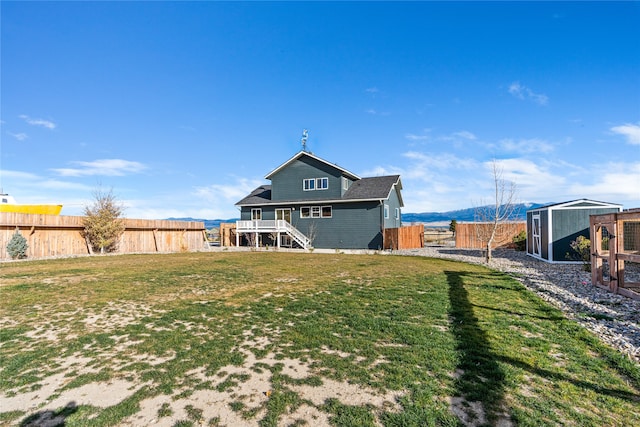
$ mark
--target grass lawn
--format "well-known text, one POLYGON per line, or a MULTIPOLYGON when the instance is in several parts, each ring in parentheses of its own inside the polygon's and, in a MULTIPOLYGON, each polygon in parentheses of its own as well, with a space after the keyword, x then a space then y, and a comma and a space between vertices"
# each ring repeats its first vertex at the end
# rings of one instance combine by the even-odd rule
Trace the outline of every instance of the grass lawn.
POLYGON ((334 425, 338 426, 515 425, 640 426, 640 366, 604 344, 508 276, 479 266, 420 257, 260 252, 231 253, 221 252, 162 255, 129 255, 5 263, 0 268, 0 425, 39 425, 57 420, 64 426, 204 425, 291 426, 334 425))

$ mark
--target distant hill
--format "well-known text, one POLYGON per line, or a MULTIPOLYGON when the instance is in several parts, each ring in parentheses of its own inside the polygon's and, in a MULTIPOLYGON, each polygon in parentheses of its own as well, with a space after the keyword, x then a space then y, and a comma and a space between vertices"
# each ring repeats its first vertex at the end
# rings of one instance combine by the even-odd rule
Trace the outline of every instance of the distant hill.
MULTIPOLYGON (((443 212, 406 213, 402 213, 402 220, 404 224, 415 223, 426 223, 449 222, 453 219, 459 222, 474 221, 476 208, 468 208, 466 209, 443 212)), ((205 228, 209 229, 214 228, 219 228, 220 223, 232 223, 238 220, 237 218, 231 219, 196 219, 188 217, 184 218, 166 218, 169 220, 204 222, 205 228)), ((547 205, 550 203, 539 204, 541 203, 521 203, 517 205, 518 215, 512 220, 526 220, 526 210, 547 205)))
POLYGON ((235 223, 240 218, 234 219, 197 219, 189 217, 181 218, 175 218, 167 218, 168 220, 183 221, 187 221, 204 222, 205 228, 208 229, 215 228, 219 228, 221 223, 235 223))
MULTIPOLYGON (((459 222, 467 222, 474 221, 476 208, 469 208, 465 209, 445 212, 406 213, 401 214, 403 223, 422 223, 449 222, 454 219, 459 222)), ((548 203, 541 204, 537 203, 519 203, 516 207, 517 216, 511 219, 523 221, 526 220, 526 210, 547 205, 548 203)))

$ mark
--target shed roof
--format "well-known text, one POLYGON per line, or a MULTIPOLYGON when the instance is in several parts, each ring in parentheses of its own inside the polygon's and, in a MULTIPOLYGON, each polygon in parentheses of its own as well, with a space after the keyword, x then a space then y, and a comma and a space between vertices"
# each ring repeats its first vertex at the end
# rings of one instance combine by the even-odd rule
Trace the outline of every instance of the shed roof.
POLYGON ((592 200, 584 198, 565 202, 554 203, 529 209, 527 211, 545 210, 554 209, 569 209, 573 208, 578 209, 601 208, 617 208, 622 209, 622 205, 613 203, 592 200))

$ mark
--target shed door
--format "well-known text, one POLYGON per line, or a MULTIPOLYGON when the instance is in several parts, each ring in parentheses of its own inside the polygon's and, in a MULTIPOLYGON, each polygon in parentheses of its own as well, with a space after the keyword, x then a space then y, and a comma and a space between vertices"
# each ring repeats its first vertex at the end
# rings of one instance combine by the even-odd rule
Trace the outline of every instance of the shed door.
POLYGON ((532 231, 533 251, 533 255, 538 256, 536 257, 541 257, 541 240, 540 219, 540 215, 538 214, 536 215, 532 215, 532 231))

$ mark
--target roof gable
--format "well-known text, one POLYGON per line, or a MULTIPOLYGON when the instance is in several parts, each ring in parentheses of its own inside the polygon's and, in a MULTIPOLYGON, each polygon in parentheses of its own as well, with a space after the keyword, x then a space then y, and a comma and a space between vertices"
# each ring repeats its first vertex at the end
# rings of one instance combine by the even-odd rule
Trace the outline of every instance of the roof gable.
POLYGON ((265 176, 265 179, 272 179, 272 177, 283 169, 290 165, 290 164, 304 156, 307 156, 327 165, 339 171, 343 175, 348 177, 354 180, 359 180, 360 177, 345 169, 335 164, 329 162, 323 159, 308 152, 304 151, 297 152, 298 153, 265 176))
POLYGON ((579 199, 565 202, 549 204, 544 206, 540 206, 529 210, 533 211, 538 210, 561 209, 580 209, 603 208, 617 208, 622 209, 622 205, 611 203, 586 199, 579 199))
MULTIPOLYGON (((350 187, 344 195, 342 199, 349 200, 376 199, 385 199, 389 198, 391 192, 396 184, 400 191, 402 187, 399 175, 389 175, 391 176, 386 176, 363 178, 352 183, 350 187)), ((400 192, 398 191, 399 200, 401 205, 403 205, 400 192)))

